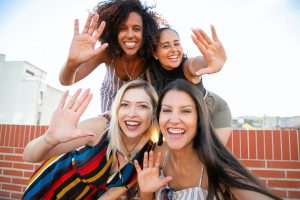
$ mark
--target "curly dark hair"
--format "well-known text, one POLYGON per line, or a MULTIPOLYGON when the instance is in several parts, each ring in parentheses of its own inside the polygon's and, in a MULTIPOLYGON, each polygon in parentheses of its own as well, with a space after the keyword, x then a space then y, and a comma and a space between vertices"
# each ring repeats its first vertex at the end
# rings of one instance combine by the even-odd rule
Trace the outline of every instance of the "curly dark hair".
POLYGON ((108 43, 109 45, 107 49, 108 54, 113 57, 121 56, 123 52, 118 42, 118 38, 119 28, 122 23, 126 20, 131 12, 135 12, 139 14, 142 18, 143 26, 143 43, 141 48, 137 53, 146 61, 151 59, 156 32, 158 29, 158 23, 160 18, 158 14, 152 10, 155 6, 151 6, 144 5, 138 0, 109 0, 98 3, 94 10, 95 12, 99 14, 98 27, 101 21, 105 21, 106 25, 104 31, 99 40, 102 43, 108 43))

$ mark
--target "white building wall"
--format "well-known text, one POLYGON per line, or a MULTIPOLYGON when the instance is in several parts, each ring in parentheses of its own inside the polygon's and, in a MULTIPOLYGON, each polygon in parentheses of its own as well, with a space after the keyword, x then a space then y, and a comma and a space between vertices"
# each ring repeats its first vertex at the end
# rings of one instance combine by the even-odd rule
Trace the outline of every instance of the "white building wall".
POLYGON ((15 61, 5 62, 2 55, 0 55, 0 123, 11 124, 18 124, 35 125, 38 123, 44 125, 49 124, 51 115, 55 108, 61 96, 62 92, 49 86, 44 83, 46 72, 31 64, 25 61, 15 61))

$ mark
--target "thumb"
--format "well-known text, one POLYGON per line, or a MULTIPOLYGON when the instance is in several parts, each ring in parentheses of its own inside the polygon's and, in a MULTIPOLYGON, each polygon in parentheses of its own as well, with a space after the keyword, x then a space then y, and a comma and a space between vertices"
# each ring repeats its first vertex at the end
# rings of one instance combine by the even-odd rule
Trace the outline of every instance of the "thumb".
POLYGON ((103 52, 104 50, 105 52, 106 47, 107 49, 108 43, 105 43, 103 44, 99 47, 95 49, 95 54, 97 55, 103 52))
POLYGON ((201 68, 200 70, 196 71, 196 75, 201 76, 206 74, 210 74, 211 73, 209 68, 205 67, 207 68, 201 68))
POLYGON ((172 180, 173 178, 170 176, 168 176, 160 180, 161 187, 162 186, 166 184, 172 180))

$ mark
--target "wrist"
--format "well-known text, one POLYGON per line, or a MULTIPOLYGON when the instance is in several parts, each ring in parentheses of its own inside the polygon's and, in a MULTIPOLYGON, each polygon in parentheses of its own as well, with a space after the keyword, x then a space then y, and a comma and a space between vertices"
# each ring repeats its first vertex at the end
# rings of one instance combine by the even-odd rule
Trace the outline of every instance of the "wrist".
POLYGON ((48 146, 53 147, 57 145, 57 141, 56 143, 50 136, 49 138, 47 131, 43 136, 43 142, 48 145, 48 146))

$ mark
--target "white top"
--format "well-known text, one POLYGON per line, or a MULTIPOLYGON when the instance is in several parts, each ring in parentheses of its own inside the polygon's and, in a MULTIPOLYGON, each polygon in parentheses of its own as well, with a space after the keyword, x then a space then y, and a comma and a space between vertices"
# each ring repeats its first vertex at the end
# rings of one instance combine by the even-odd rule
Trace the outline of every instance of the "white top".
MULTIPOLYGON (((156 193, 156 200, 170 199, 175 200, 206 200, 207 194, 209 192, 201 187, 202 183, 203 174, 204 170, 204 167, 202 167, 201 171, 201 175, 199 181, 199 185, 196 187, 187 188, 182 190, 175 191, 174 189, 169 187, 168 184, 167 184, 159 189, 156 193), (168 195, 173 196, 170 198, 164 198, 162 197, 166 195, 168 195)), ((163 162, 163 167, 165 164, 166 158, 168 153, 168 149, 167 152, 165 154, 163 162)), ((160 172, 160 177, 162 178, 166 177, 165 176, 162 169, 160 172)))

